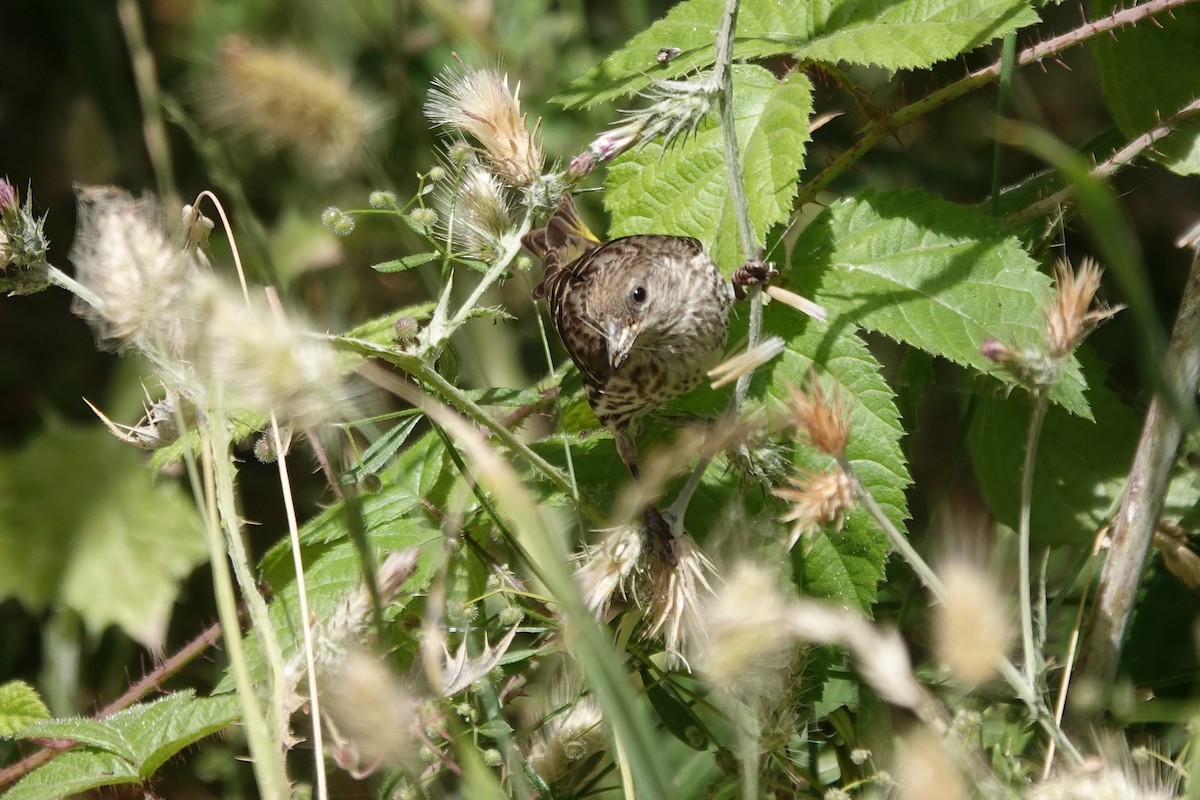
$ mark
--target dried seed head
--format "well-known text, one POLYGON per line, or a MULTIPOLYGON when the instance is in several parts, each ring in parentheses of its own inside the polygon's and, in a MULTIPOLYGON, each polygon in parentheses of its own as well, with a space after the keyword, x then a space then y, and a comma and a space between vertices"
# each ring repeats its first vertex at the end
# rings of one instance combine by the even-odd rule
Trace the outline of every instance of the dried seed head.
POLYGON ((787 625, 793 607, 775 577, 760 566, 741 564, 736 567, 707 604, 703 615, 707 636, 698 649, 696 657, 697 670, 709 685, 743 702, 772 694, 778 689, 795 643, 787 625))
POLYGON ((425 103, 425 114, 432 122, 470 135, 482 146, 482 155, 500 177, 511 185, 519 187, 529 186, 540 176, 543 165, 543 156, 533 134, 528 131, 525 117, 520 113, 519 88, 511 90, 506 77, 493 70, 464 67, 460 69, 449 67, 435 80, 425 103))
POLYGON ((336 669, 322 674, 319 684, 322 698, 321 710, 334 741, 333 748, 341 764, 357 774, 365 774, 383 766, 411 769, 418 768, 420 701, 379 658, 356 648, 350 650, 336 669))
POLYGON ((550 715, 537 732, 528 752, 529 764, 548 785, 561 785, 573 778, 583 777, 576 774, 591 756, 607 748, 601 709, 594 695, 568 694, 567 684, 563 682, 556 686, 548 703, 550 715))
POLYGON ((843 454, 849 437, 849 425, 837 389, 828 397, 814 374, 809 377, 806 391, 791 386, 789 407, 794 425, 804 431, 817 449, 836 458, 843 454))
POLYGON ((643 532, 636 526, 624 526, 608 532, 600 546, 587 553, 584 561, 575 573, 575 579, 579 585, 587 607, 601 617, 605 614, 613 596, 619 588, 624 594, 625 581, 635 568, 642 553, 643 532))
MULTIPOLYGON (((510 210, 503 186, 497 177, 477 163, 464 169, 458 189, 458 196, 453 200, 448 200, 447 205, 453 205, 458 220, 452 231, 466 249, 476 252, 500 252, 502 238, 514 228, 510 210)), ((451 191, 456 187, 448 186, 451 191)))
POLYGON ((684 534, 671 539, 670 544, 675 563, 671 564, 660 558, 654 559, 649 573, 646 591, 647 617, 646 639, 662 635, 668 664, 674 667, 684 666, 689 669, 683 654, 699 645, 706 634, 702 608, 713 592, 706 576, 715 572, 715 568, 690 536, 684 534))
POLYGON ((381 113, 356 92, 345 77, 296 53, 256 46, 241 37, 231 36, 222 41, 219 65, 215 75, 201 90, 207 115, 213 124, 237 136, 255 142, 264 152, 291 151, 327 174, 343 170, 363 148, 367 134, 381 113))
POLYGON ((189 287, 192 276, 187 255, 168 231, 161 207, 152 197, 137 199, 116 186, 78 187, 78 220, 76 238, 70 253, 79 283, 94 295, 96 306, 77 299, 73 310, 88 321, 101 343, 122 350, 135 347, 159 366, 179 360, 177 351, 193 321, 187 317, 189 287))
POLYGON ((1154 762, 1147 763, 1135 761, 1124 742, 1108 742, 1102 749, 1102 755, 1089 757, 1077 770, 1060 774, 1035 784, 1029 791, 1028 800, 1177 800, 1178 776, 1175 772, 1166 775, 1154 762))
POLYGON ((1100 279, 1103 271, 1094 259, 1086 256, 1081 262, 1078 270, 1072 270, 1069 261, 1061 258, 1055 265, 1057 289, 1053 300, 1046 312, 1046 338, 1049 355, 1058 358, 1067 358, 1096 325, 1117 313, 1122 307, 1092 309, 1092 304, 1100 284, 1100 279))
POLYGON ((965 800, 969 795, 966 783, 939 738, 929 731, 922 729, 911 735, 902 743, 896 764, 897 798, 901 800, 965 800))
POLYGON ((935 647, 939 660, 948 667, 957 680, 969 687, 977 687, 994 677, 998 664, 1008 651, 1014 634, 1009 611, 989 575, 965 559, 957 559, 942 565, 939 575, 945 587, 945 601, 937 606, 935 620, 935 647))
POLYGON ((774 495, 792 504, 788 512, 782 517, 782 521, 794 523, 787 547, 789 551, 803 535, 816 532, 829 523, 833 523, 837 531, 841 529, 846 514, 854 505, 853 480, 838 467, 831 471, 822 473, 801 472, 799 477, 789 478, 789 486, 773 489, 774 495))
POLYGON ((248 304, 241 294, 212 278, 193 281, 202 335, 194 338, 188 363, 194 364, 211 401, 218 399, 233 410, 274 411, 299 428, 306 428, 336 416, 342 408, 341 371, 336 356, 328 343, 316 337, 304 323, 259 299, 254 299, 248 304))

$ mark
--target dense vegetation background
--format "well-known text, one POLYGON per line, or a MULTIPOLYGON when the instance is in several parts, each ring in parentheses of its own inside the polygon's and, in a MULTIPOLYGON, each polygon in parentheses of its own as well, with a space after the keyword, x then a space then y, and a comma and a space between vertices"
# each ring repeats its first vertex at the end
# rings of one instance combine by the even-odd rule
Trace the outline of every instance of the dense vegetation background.
MULTIPOLYGON (((783 336, 791 353, 750 388, 751 404, 774 410, 809 374, 834 375, 858 426, 867 413, 887 423, 858 433, 866 452, 850 455, 893 475, 864 474, 890 518, 928 559, 967 550, 1015 597, 1022 463, 1035 399, 979 355, 978 326, 1017 349, 1014 330, 1037 333, 1055 259, 1097 255, 1110 270, 1099 294, 1108 305, 1132 307, 1099 327, 1050 396, 1032 511, 1036 566, 1045 547, 1050 619, 1039 630, 1038 688, 1052 703, 1074 630, 1085 628, 1100 569, 1092 547, 1116 510, 1195 252, 1175 242, 1200 219, 1194 129, 1151 147, 1096 189, 1038 136, 1045 133, 1094 164, 1174 114, 1200 92, 1194 3, 1094 37, 1080 19, 1105 20, 1105 5, 952 3, 892 42, 916 55, 896 58, 869 23, 919 4, 872 4, 861 20, 835 2, 824 25, 864 25, 862 49, 884 53, 876 66, 857 56, 852 35, 821 45, 767 3, 745 3, 741 24, 765 26, 771 46, 735 48, 746 95, 769 109, 749 124, 777 172, 745 179, 759 238, 782 268, 782 285, 815 297, 830 310, 829 339, 779 303, 770 305, 765 333, 783 336), (915 251, 943 232, 984 247, 996 269, 944 302, 970 323, 952 332, 940 316, 888 319, 888 293, 837 274, 848 263, 900 254, 896 275, 941 267, 915 251), (1000 129, 998 83, 988 81, 890 125, 928 94, 1002 58, 1006 33, 1018 50, 1075 32, 1088 41, 1013 70, 1001 115, 1028 125, 1000 129), (986 309, 995 288, 1026 267, 1019 310, 986 309), (1013 216, 1063 185, 1079 194, 1015 222, 1013 216), (945 19, 928 34, 930 56, 902 36, 945 19), (995 22, 952 41, 950 29, 990 17, 995 22), (837 159, 858 146, 865 157, 839 168, 837 159)), ((659 61, 642 57, 679 40, 649 41, 673 3, 451 0, 16 2, 0 5, 0 170, 44 222, 49 262, 69 273, 78 185, 112 184, 158 194, 173 211, 207 188, 223 201, 250 281, 273 286, 323 332, 352 332, 386 350, 398 308, 424 322, 449 273, 438 270, 446 235, 407 212, 434 203, 431 170, 461 167, 422 112, 433 81, 456 63, 506 74, 552 168, 563 169, 628 109, 648 106, 646 74, 691 80, 714 63, 708 44, 659 61), (348 128, 265 130, 236 99, 235 64, 265 50, 292 55, 346 90, 348 128), (325 210, 358 210, 349 236, 325 210), (392 192, 404 213, 367 200, 376 191, 392 192), (396 260, 433 251, 424 266, 399 270, 396 260)), ((146 362, 105 350, 60 288, 0 301, 0 679, 28 682, 55 717, 95 714, 218 619, 202 528, 177 451, 156 459, 111 437, 83 398, 124 424, 142 414, 143 386, 158 395, 146 362)), ((559 652, 556 589, 506 594, 487 582, 499 563, 531 577, 494 510, 458 485, 464 468, 445 421, 395 434, 412 403, 357 381, 354 436, 323 437, 347 486, 400 503, 362 477, 412 481, 414 498, 439 506, 421 535, 456 537, 445 517, 460 513, 466 546, 375 527, 374 507, 364 511, 376 551, 419 542, 428 551, 380 643, 397 672, 418 673, 419 630, 441 601, 452 651, 462 637, 474 658, 512 627, 496 597, 531 619, 492 676, 493 690, 445 699, 425 731, 425 764, 395 764, 361 781, 331 767, 329 797, 455 791, 572 797, 621 789, 610 739, 583 754, 593 778, 559 785, 520 766, 550 713, 508 708, 516 677, 545 686, 559 652), (447 769, 422 783, 410 778, 441 757, 447 769), (355 447, 377 460, 355 472, 355 447), (464 736, 484 757, 467 757, 464 736)), ((764 795, 813 797, 889 791, 893 754, 867 731, 900 741, 921 710, 888 708, 838 649, 809 648, 777 655, 787 713, 740 698, 725 706, 652 646, 627 645, 633 622, 607 621, 628 652, 623 666, 644 686, 666 685, 629 719, 671 741, 657 770, 683 787, 666 796, 736 796, 754 771, 764 795)), ((961 693, 938 667, 931 601, 909 562, 892 557, 877 521, 854 511, 844 536, 827 530, 845 576, 819 575, 813 550, 791 555, 781 580, 794 591, 854 606, 902 632, 918 677, 949 711, 977 713, 987 733, 966 736, 1003 786, 1020 795, 1039 777, 1048 739, 1003 685, 961 693)), ((566 470, 554 430, 587 428, 576 374, 548 368, 527 264, 517 262, 483 300, 511 315, 480 315, 420 364, 391 361, 446 403, 429 369, 487 408, 520 422, 538 454, 566 470), (561 385, 559 402, 538 394, 561 385)), ((1185 775, 1197 680, 1196 593, 1155 549, 1145 568, 1115 686, 1072 740, 1095 753, 1096 725, 1120 732, 1127 753, 1143 746, 1185 775)), ((680 214, 668 197, 712 176, 723 185, 716 100, 698 132, 661 151, 654 141, 583 178, 582 210, 597 232, 695 234, 728 274, 742 259, 731 217, 680 214)), ((717 561, 716 586, 742 550, 785 564, 786 508, 769 493, 788 470, 828 467, 776 426, 742 473, 731 454, 714 465, 689 529, 717 561)), ((254 797, 262 782, 243 761, 245 741, 213 718, 166 746, 150 781, 100 790, 107 796, 254 797)), ((254 459, 254 436, 234 436, 239 508, 252 557, 278 597, 291 582, 277 467, 254 459)), ((1185 552, 1197 504, 1192 388, 1173 409, 1188 422, 1165 513, 1185 552)), ((579 486, 608 514, 624 481, 610 442, 603 435, 577 441, 579 486)), ((226 651, 215 646, 138 700, 228 691, 226 651)), ((302 525, 339 500, 306 444, 292 453, 292 490, 302 525)), ((593 535, 559 487, 493 440, 539 502, 564 508, 561 541, 571 551, 593 535)), ((668 431, 723 409, 726 395, 705 389, 666 418, 668 431)), ((311 559, 355 533, 325 519, 304 528, 311 559)), ((56 735, 0 740, 0 770, 18 763, 56 735)), ((691 14, 717 31, 721 3, 692 1, 669 36, 685 37, 691 14)), ((500 254, 486 249, 457 270, 460 295, 500 254)), ((210 243, 214 269, 232 280, 232 258, 219 223, 210 243)), ((290 777, 313 782, 311 742, 289 752, 290 777)), ((541 220, 554 200, 506 185, 541 220)), ((337 586, 353 587, 359 564, 349 557, 337 586)), ((730 340, 731 353, 746 343, 744 317, 730 340)), ((963 764, 971 791, 992 795, 963 764)), ((330 588, 319 600, 332 610, 340 597, 330 588)), ((46 786, 13 796, 55 796, 46 786)), ((929 306, 944 304, 932 279, 929 306)))

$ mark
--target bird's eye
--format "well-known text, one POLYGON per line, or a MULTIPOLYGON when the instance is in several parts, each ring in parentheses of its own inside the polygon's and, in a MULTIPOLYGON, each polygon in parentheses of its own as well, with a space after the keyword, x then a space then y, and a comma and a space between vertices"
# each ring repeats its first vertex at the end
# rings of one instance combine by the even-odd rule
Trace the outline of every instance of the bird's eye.
POLYGON ((641 286, 637 286, 633 288, 630 296, 633 303, 640 304, 646 300, 647 294, 645 287, 641 286))

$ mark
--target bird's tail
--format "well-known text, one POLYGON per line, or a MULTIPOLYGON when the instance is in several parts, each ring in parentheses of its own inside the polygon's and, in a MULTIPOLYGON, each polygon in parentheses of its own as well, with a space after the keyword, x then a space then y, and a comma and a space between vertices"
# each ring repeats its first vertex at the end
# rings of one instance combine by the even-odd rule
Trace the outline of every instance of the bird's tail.
POLYGON ((543 282, 532 292, 535 298, 542 297, 548 279, 557 271, 599 245, 600 241, 588 228, 579 215, 571 195, 565 192, 560 198, 558 205, 544 228, 532 230, 522 238, 523 245, 543 260, 543 282))

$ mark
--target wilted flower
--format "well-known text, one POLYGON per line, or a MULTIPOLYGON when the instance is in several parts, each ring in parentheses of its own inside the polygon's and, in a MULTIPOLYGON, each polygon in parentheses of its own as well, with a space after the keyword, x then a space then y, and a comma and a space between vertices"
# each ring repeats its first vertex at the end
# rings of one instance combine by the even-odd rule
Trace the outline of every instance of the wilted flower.
POLYGON ((1010 612, 988 574, 963 558, 945 563, 938 572, 944 587, 943 601, 936 607, 935 626, 935 647, 939 660, 948 667, 955 678, 970 687, 979 686, 993 677, 1002 658, 1006 655, 1014 634, 1010 612))
POLYGON ((1010 346, 993 337, 983 340, 980 350, 985 357, 999 364, 1019 382, 1034 391, 1049 388, 1058 381, 1063 366, 1076 348, 1092 329, 1121 310, 1123 306, 1091 308, 1103 272, 1094 259, 1084 258, 1078 271, 1073 271, 1068 261, 1061 259, 1055 264, 1056 291, 1045 311, 1045 342, 1039 347, 1010 346))
POLYGON ((217 74, 202 90, 206 113, 214 124, 255 142, 267 153, 288 149, 327 173, 343 169, 363 146, 367 135, 379 113, 355 91, 346 78, 296 53, 256 46, 241 37, 231 36, 222 41, 217 74))
POLYGON ((669 544, 674 561, 673 565, 662 558, 655 558, 650 569, 645 593, 648 610, 646 638, 652 638, 662 633, 668 664, 675 667, 687 666, 683 653, 697 645, 705 633, 703 618, 703 605, 713 591, 706 577, 716 569, 689 535, 672 536, 669 544))
POLYGON ((1078 271, 1072 270, 1069 261, 1061 258, 1055 265, 1057 289, 1053 300, 1046 312, 1047 345, 1050 355, 1059 358, 1066 358, 1096 325, 1117 313, 1122 307, 1091 309, 1092 303, 1100 284, 1100 279, 1103 271, 1094 259, 1085 256, 1081 262, 1078 271))
POLYGON ((799 477, 789 478, 789 486, 777 488, 771 491, 775 496, 792 504, 788 512, 782 517, 782 521, 794 523, 787 547, 789 551, 803 535, 816 532, 829 523, 834 523, 836 530, 840 530, 844 522, 845 515, 854 505, 854 491, 852 479, 838 467, 828 472, 820 473, 800 472, 799 477))
POLYGON ((600 617, 604 614, 615 592, 624 588, 625 581, 636 567, 642 552, 643 533, 638 526, 625 526, 610 531, 599 546, 591 550, 575 573, 575 578, 580 587, 586 606, 600 617))
POLYGON ((843 454, 849 438, 849 423, 836 388, 828 398, 814 373, 808 380, 806 390, 790 387, 789 407, 794 425, 805 432, 816 449, 836 458, 843 454))
POLYGON ((432 122, 469 134, 483 147, 482 155, 500 177, 511 185, 521 187, 529 186, 540 176, 543 164, 543 155, 533 135, 527 130, 525 117, 521 114, 519 100, 519 83, 516 90, 510 90, 507 77, 488 69, 475 69, 463 66, 461 70, 449 66, 435 81, 426 101, 425 114, 432 122))

